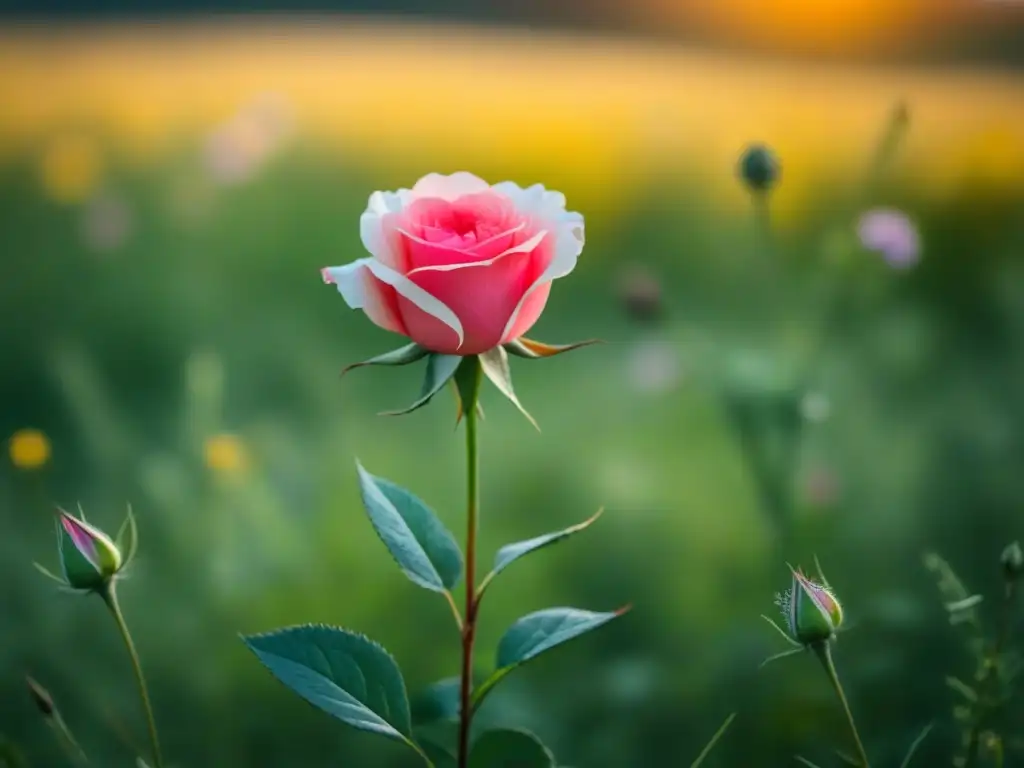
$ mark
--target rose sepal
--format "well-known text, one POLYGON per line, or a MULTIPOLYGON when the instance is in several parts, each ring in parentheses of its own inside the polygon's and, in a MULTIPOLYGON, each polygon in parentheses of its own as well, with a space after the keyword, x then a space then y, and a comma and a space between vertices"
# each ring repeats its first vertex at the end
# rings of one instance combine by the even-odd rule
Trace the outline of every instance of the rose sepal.
POLYGON ((552 357, 587 346, 604 343, 601 339, 591 339, 564 345, 553 345, 527 338, 523 336, 501 345, 507 353, 527 359, 538 359, 552 357))
POLYGON ((414 342, 404 346, 359 362, 348 365, 342 370, 340 375, 343 376, 353 369, 366 366, 404 366, 418 361, 431 354, 427 349, 414 342))
POLYGON ((434 353, 427 353, 427 362, 420 394, 417 400, 407 407, 402 409, 382 412, 378 415, 389 416, 406 415, 426 405, 454 376, 464 358, 460 356, 434 353))

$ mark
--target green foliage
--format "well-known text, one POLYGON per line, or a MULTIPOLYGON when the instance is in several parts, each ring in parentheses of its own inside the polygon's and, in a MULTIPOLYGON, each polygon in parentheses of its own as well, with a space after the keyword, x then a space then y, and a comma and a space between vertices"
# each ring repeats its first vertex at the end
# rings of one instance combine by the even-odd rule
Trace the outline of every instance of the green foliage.
POLYGON ((917 751, 934 728, 935 723, 930 723, 924 727, 920 733, 911 744, 903 760, 900 765, 900 768, 908 768, 913 758, 917 751))
POLYGON ((521 404, 513 388, 511 376, 511 370, 507 352, 500 346, 479 355, 480 366, 483 372, 502 394, 515 405, 518 410, 528 419, 533 426, 539 430, 539 427, 534 419, 521 404))
POLYGON ((546 609, 529 614, 517 620, 505 633, 499 641, 496 658, 496 669, 474 692, 472 702, 474 709, 480 706, 496 685, 515 669, 543 653, 603 626, 624 613, 629 609, 601 613, 565 607, 546 609))
POLYGON ((474 743, 470 755, 469 764, 470 768, 556 768, 555 758, 536 736, 525 730, 503 729, 485 731, 474 743))
POLYGON ((480 407, 479 399, 482 381, 482 368, 479 357, 475 355, 464 358, 457 370, 453 379, 458 400, 459 414, 459 420, 467 409, 473 407, 480 407))
POLYGON ((413 746, 411 718, 405 684, 396 661, 380 645, 359 634, 338 628, 321 625, 303 625, 242 637, 245 643, 278 680, 312 704, 352 727, 381 735, 413 746))
MULTIPOLYGON (((1004 591, 998 626, 993 637, 989 639, 978 608, 983 602, 983 595, 970 593, 949 563, 935 553, 927 553, 924 559, 925 566, 935 577, 951 624, 967 626, 967 648, 974 661, 973 685, 964 682, 956 676, 946 675, 946 685, 957 693, 959 702, 953 707, 953 718, 961 731, 960 748, 952 763, 958 768, 974 768, 986 742, 996 745, 995 750, 1002 754, 1002 738, 996 731, 984 729, 1010 702, 1016 678, 1024 668, 1020 655, 1009 646, 1010 633, 1016 620, 1017 600, 1017 574, 1005 568, 1005 557, 999 558, 1004 578, 1004 591)), ((931 730, 929 726, 912 746, 904 764, 908 763, 919 745, 931 730)))
POLYGON ((459 694, 460 678, 456 676, 436 681, 419 692, 413 699, 411 705, 413 721, 417 724, 457 719, 459 715, 459 694))
POLYGON ((691 764, 690 768, 700 768, 704 761, 725 734, 738 714, 734 712, 729 715, 712 737, 698 756, 691 764))
POLYGON ((342 376, 356 368, 367 366, 405 366, 417 361, 430 354, 428 350, 415 343, 411 343, 404 346, 359 362, 350 364, 342 370, 342 376))
POLYGON ((138 550, 138 530, 136 521, 130 504, 127 509, 126 516, 118 532, 116 539, 116 544, 123 557, 123 564, 122 569, 127 569, 133 562, 138 550))
POLYGON ((432 353, 427 357, 427 364, 419 397, 409 406, 403 409, 388 411, 381 414, 391 416, 408 414, 426 405, 445 385, 454 375, 464 358, 456 355, 447 355, 432 353))
POLYGON ((0 734, 0 768, 29 768, 29 762, 19 747, 13 741, 0 734))
POLYGON ((491 571, 485 578, 478 589, 478 593, 482 594, 494 578, 514 562, 531 553, 562 541, 571 536, 586 529, 598 519, 604 510, 600 509, 593 516, 582 522, 558 531, 546 534, 526 540, 506 545, 496 552, 494 564, 491 571))
MULTIPOLYGON (((549 704, 581 713, 555 730, 582 766, 661 765, 662 755, 689 756, 687 714, 743 702, 750 715, 741 745, 724 744, 722 762, 746 766, 750 751, 780 765, 818 733, 821 689, 812 674, 786 676, 764 698, 745 672, 761 652, 728 632, 756 611, 780 554, 760 520, 752 482, 701 378, 709 357, 740 344, 783 357, 802 350, 823 296, 817 285, 872 277, 874 293, 853 298, 817 380, 835 405, 828 425, 803 430, 785 533, 792 553, 832 547, 838 572, 857 572, 868 549, 880 565, 859 572, 847 599, 856 613, 901 594, 898 585, 912 580, 913 553, 921 540, 954 542, 959 571, 973 583, 985 583, 979 557, 993 532, 1014 524, 1021 488, 1017 443, 999 435, 1024 414, 1016 381, 1022 362, 1019 196, 957 188, 948 200, 888 186, 885 197, 920 215, 928 248, 920 270, 896 279, 853 250, 843 271, 830 262, 813 200, 778 235, 799 275, 771 284, 761 280, 747 250, 747 214, 708 210, 703 183, 677 180, 597 217, 582 276, 559 282, 541 324, 546 332, 573 339, 580 330, 616 340, 599 355, 572 356, 556 366, 524 366, 516 384, 544 389, 547 441, 525 443, 513 429, 486 443, 485 469, 499 478, 487 500, 483 528, 493 542, 512 541, 559 509, 592 508, 601 502, 625 513, 594 532, 602 558, 574 549, 514 590, 490 596, 508 608, 552 603, 566 587, 582 600, 601 600, 611 583, 659 608, 639 615, 619 652, 643 648, 658 658, 663 686, 631 689, 596 644, 579 645, 572 660, 531 683, 513 703, 540 718, 549 704), (660 278, 670 320, 643 336, 599 296, 613 282, 624 254, 635 254, 660 278), (658 392, 640 389, 632 355, 648 343, 670 350, 690 376, 658 392), (803 474, 823 466, 840 490, 830 501, 806 501, 803 474), (578 665, 594 671, 592 701, 568 684, 578 665), (627 414, 618 408, 626 386, 632 396, 627 414)), ((177 229, 165 211, 185 164, 136 172, 113 166, 108 181, 136 210, 135 239, 120 253, 92 254, 77 240, 84 208, 54 206, 39 195, 35 164, 9 170, 0 185, 12 256, 3 304, 18 321, 0 330, 10 375, 5 379, 10 429, 35 420, 54 440, 54 463, 45 473, 7 472, 0 489, 8 515, 3 577, 16 621, 5 627, 4 685, 13 689, 24 665, 82 693, 65 701, 94 743, 102 740, 106 708, 128 709, 103 683, 123 661, 76 606, 58 620, 42 588, 22 575, 26 547, 44 552, 39 523, 52 499, 98 498, 114 506, 131 497, 154 527, 139 565, 136 616, 180 765, 407 765, 367 740, 339 740, 331 729, 311 730, 286 696, 238 707, 258 690, 260 669, 217 640, 241 626, 276 626, 302 615, 330 616, 339 609, 376 636, 394 636, 409 679, 428 680, 455 663, 453 650, 422 647, 419 635, 437 613, 417 605, 374 559, 369 532, 346 528, 347 500, 332 492, 352 452, 386 455, 392 471, 431 498, 448 499, 450 482, 433 464, 445 462, 433 413, 422 414, 400 434, 370 418, 373 409, 401 397, 402 376, 359 377, 338 392, 336 370, 379 345, 383 334, 358 316, 339 318, 335 303, 310 301, 309 278, 325 254, 358 248, 350 227, 379 181, 300 153, 260 180, 210 193, 201 222, 177 229), (203 464, 202 441, 219 432, 236 433, 255 470, 230 475, 203 464), (181 372, 198 338, 214 347, 224 382, 203 388, 181 372), (187 675, 178 674, 181 649, 201 645, 187 675), (215 740, 196 723, 217 723, 215 740), (75 280, 53 279, 71 267, 75 280)), ((860 661, 847 669, 873 739, 898 745, 935 699, 927 674, 957 664, 916 603, 892 613, 895 631, 857 634, 860 661)), ((51 734, 15 705, 5 726, 45 766, 51 734)), ((969 669, 958 670, 958 727, 970 727, 975 700, 987 698, 969 669)), ((1001 601, 964 592, 953 615, 987 617, 1001 601)), ((995 763, 997 740, 987 726, 978 734, 983 758, 995 763)), ((831 206, 829 179, 808 196, 831 206)), ((131 764, 123 755, 101 755, 96 765, 131 764)), ((929 740, 913 763, 931 764, 929 740)), ((1004 746, 1021 749, 1010 727, 1004 746)), ((853 238, 849 221, 835 237, 853 238)))
POLYGON ((432 510, 409 491, 389 481, 371 475, 357 462, 360 491, 364 506, 374 528, 395 560, 410 580, 426 589, 442 593, 453 588, 462 576, 463 564, 461 551, 453 536, 443 525, 432 510))

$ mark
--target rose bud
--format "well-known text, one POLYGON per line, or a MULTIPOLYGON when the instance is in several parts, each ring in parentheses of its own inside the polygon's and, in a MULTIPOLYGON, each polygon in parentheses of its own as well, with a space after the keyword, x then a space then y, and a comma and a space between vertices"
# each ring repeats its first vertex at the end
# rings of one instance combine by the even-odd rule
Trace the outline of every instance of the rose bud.
POLYGON ((116 543, 103 531, 85 521, 84 516, 76 517, 59 508, 56 523, 61 576, 57 576, 38 564, 35 565, 41 572, 65 586, 78 591, 102 591, 107 589, 115 578, 123 573, 134 557, 137 545, 137 531, 134 518, 129 507, 128 514, 119 532, 116 543))
POLYGON ((842 626, 844 617, 842 608, 818 566, 820 583, 808 579, 800 569, 792 569, 792 587, 784 593, 776 596, 776 602, 782 613, 785 621, 782 627, 769 617, 762 616, 795 648, 775 655, 766 660, 762 665, 808 648, 821 650, 834 638, 842 626))
POLYGON ((110 581, 121 569, 123 561, 122 554, 112 540, 99 529, 61 510, 59 518, 60 534, 58 538, 62 573, 68 585, 76 589, 98 589, 110 581))
POLYGON ((786 628, 791 638, 803 645, 809 645, 826 641, 833 638, 843 619, 842 608, 830 590, 825 586, 811 581, 799 570, 792 570, 793 579, 791 588, 785 594, 780 596, 778 602, 786 621, 786 628))

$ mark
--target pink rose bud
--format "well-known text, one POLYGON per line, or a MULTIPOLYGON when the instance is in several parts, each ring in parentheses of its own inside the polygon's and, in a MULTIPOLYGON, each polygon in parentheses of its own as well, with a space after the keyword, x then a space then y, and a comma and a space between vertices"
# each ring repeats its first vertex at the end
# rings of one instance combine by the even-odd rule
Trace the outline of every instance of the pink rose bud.
POLYGON ((115 543, 106 533, 85 521, 84 516, 77 518, 62 510, 58 510, 57 529, 61 577, 55 576, 41 566, 36 565, 43 573, 75 590, 96 591, 105 589, 132 561, 137 547, 137 530, 130 510, 115 543))
POLYGON ((825 642, 832 639, 843 622, 843 611, 837 599, 827 586, 813 582, 798 569, 792 571, 793 579, 791 589, 778 597, 776 601, 784 616, 786 633, 796 642, 805 646, 825 642))
POLYGON ((524 190, 511 181, 492 185, 465 171, 450 175, 428 174, 409 189, 373 193, 359 224, 362 242, 370 256, 346 265, 322 269, 324 282, 336 285, 349 307, 363 310, 376 325, 402 335, 431 352, 467 356, 482 353, 521 337, 536 323, 546 305, 552 281, 571 273, 584 246, 583 215, 566 210, 565 196, 536 184, 524 190))

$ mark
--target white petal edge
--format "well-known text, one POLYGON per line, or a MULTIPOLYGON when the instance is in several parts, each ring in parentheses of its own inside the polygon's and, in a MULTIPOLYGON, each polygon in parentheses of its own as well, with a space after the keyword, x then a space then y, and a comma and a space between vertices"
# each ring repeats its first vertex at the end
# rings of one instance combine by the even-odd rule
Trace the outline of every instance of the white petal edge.
MULTIPOLYGON (((466 268, 490 266, 509 255, 517 253, 528 253, 538 247, 545 237, 550 233, 546 230, 542 230, 528 240, 516 246, 510 248, 490 259, 479 261, 445 265, 419 267, 410 271, 408 275, 424 272, 433 271, 446 272, 466 268)), ((419 239, 399 229, 410 239, 419 239)))
POLYGON ((417 181, 411 191, 412 198, 438 198, 448 201, 453 201, 465 195, 480 193, 490 189, 491 185, 470 172, 464 171, 459 171, 448 175, 433 173, 427 174, 417 181))
POLYGON ((555 225, 555 253, 551 263, 541 276, 528 288, 513 312, 502 334, 502 343, 509 341, 508 337, 527 298, 539 287, 571 273, 575 267, 585 243, 584 219, 580 213, 566 210, 566 198, 561 192, 547 190, 542 184, 536 184, 524 189, 509 180, 494 185, 494 190, 510 198, 520 212, 536 216, 555 225))
POLYGON ((358 260, 346 265, 325 268, 321 271, 324 282, 335 285, 350 308, 357 309, 364 309, 368 300, 360 272, 364 268, 368 269, 378 280, 395 288, 398 293, 422 310, 448 326, 458 336, 458 347, 462 346, 464 333, 460 320, 448 306, 401 274, 371 257, 358 260))
POLYGON ((411 200, 411 191, 407 189, 400 189, 396 192, 387 192, 377 191, 370 195, 366 211, 360 216, 360 238, 365 249, 382 263, 394 268, 398 266, 398 255, 392 252, 390 245, 383 236, 382 219, 386 214, 399 213, 411 200))

